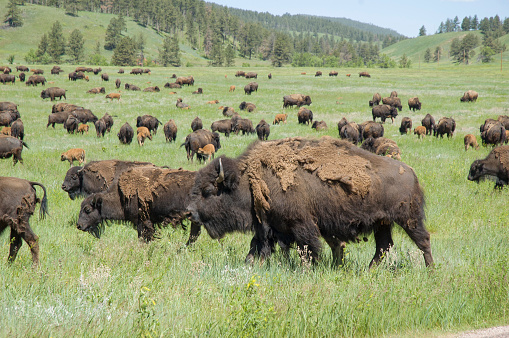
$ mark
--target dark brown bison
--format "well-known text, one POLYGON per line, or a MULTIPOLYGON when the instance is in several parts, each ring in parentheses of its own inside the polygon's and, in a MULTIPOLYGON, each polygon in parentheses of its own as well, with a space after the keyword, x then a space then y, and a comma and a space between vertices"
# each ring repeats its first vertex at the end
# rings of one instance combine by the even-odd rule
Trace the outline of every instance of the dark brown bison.
POLYGON ((137 122, 136 127, 145 127, 154 135, 158 134, 157 133, 158 126, 163 124, 155 117, 150 115, 144 115, 142 116, 138 116, 137 118, 137 122))
POLYGON ((53 128, 55 128, 55 124, 64 124, 68 118, 73 113, 70 111, 60 111, 62 112, 51 113, 49 116, 48 114, 48 118, 47 129, 51 124, 53 128))
POLYGON ((501 122, 506 130, 509 130, 509 116, 505 115, 499 115, 497 119, 497 120, 501 122))
POLYGON ((8 196, 8 198, 0 198, 0 235, 8 226, 10 229, 10 247, 8 259, 9 263, 14 262, 24 239, 30 249, 34 266, 39 265, 39 238, 33 231, 30 226, 29 221, 35 210, 36 204, 40 203, 39 215, 42 220, 48 213, 48 209, 46 188, 42 184, 37 182, 33 182, 14 177, 0 177, 0 191, 3 197, 8 196), (40 186, 44 193, 42 199, 37 198, 35 186, 40 186))
POLYGON ((132 141, 134 135, 134 131, 132 127, 130 126, 128 122, 127 122, 123 125, 122 125, 117 136, 122 144, 130 144, 132 141))
POLYGON ((23 160, 21 156, 22 154, 23 146, 29 149, 27 144, 23 141, 15 137, 11 136, 4 135, 0 135, 0 159, 13 157, 13 165, 16 165, 18 161, 23 165, 23 160))
POLYGON ((81 123, 86 123, 90 122, 95 123, 98 119, 98 117, 93 114, 91 110, 87 109, 79 108, 72 111, 71 110, 71 114, 75 116, 79 121, 81 123))
POLYGON ((134 167, 143 166, 153 166, 153 164, 146 162, 137 162, 114 160, 106 160, 104 161, 92 161, 88 163, 83 167, 79 166, 71 167, 67 172, 61 187, 61 189, 68 193, 70 199, 73 200, 77 197, 80 196, 86 197, 92 194, 108 190, 108 188, 117 181, 121 173, 134 167))
POLYGON ((309 95, 295 94, 291 94, 293 95, 287 95, 283 97, 283 108, 290 107, 294 105, 295 105, 300 108, 300 107, 304 105, 308 105, 308 106, 312 103, 311 99, 309 95))
POLYGON ((382 99, 382 103, 388 105, 395 107, 400 111, 402 110, 402 106, 400 98, 396 97, 387 97, 382 99))
POLYGON ((252 103, 243 101, 239 106, 240 111, 241 110, 245 110, 249 112, 253 112, 256 108, 256 105, 252 103))
POLYGON ((11 71, 12 71, 10 67, 6 66, 0 66, 0 73, 7 74, 11 73, 11 71))
POLYGON ((398 97, 398 95, 397 91, 392 91, 390 95, 391 99, 392 98, 398 97))
POLYGON ((106 73, 102 73, 101 76, 101 80, 104 81, 109 81, 109 75, 106 73))
POLYGON ((359 131, 361 138, 361 140, 369 138, 369 137, 376 138, 384 136, 384 129, 383 124, 372 121, 366 121, 357 125, 359 125, 359 131))
POLYGON ((251 95, 252 92, 256 92, 258 88, 258 83, 256 82, 251 82, 244 87, 245 94, 251 95))
POLYGON ((133 68, 130 73, 131 74, 135 75, 139 75, 143 74, 143 69, 139 68, 133 68))
POLYGON ((270 256, 274 240, 290 243, 296 243, 298 248, 308 253, 314 261, 318 260, 322 246, 319 236, 323 237, 332 250, 334 264, 342 264, 344 243, 356 241, 360 237, 374 232, 376 249, 370 266, 376 265, 393 245, 391 230, 394 222, 399 224, 423 253, 426 266, 433 265, 429 234, 424 225, 424 195, 413 169, 402 162, 370 153, 347 142, 327 137, 319 139, 308 139, 298 137, 272 141, 253 143, 242 155, 235 159, 220 157, 198 172, 191 193, 191 202, 188 208, 194 221, 203 225, 212 238, 221 238, 227 233, 235 231, 253 231, 254 235, 246 261, 258 254, 262 260, 270 256))
POLYGON ((28 87, 29 85, 36 86, 40 83, 41 84, 44 86, 46 82, 46 80, 43 76, 39 75, 31 75, 25 82, 25 83, 28 87))
POLYGON ((176 107, 180 109, 190 109, 190 106, 187 104, 183 102, 182 98, 178 98, 176 102, 176 107))
POLYGON ((172 119, 170 119, 163 127, 164 132, 165 136, 166 142, 175 142, 177 135, 177 130, 178 132, 177 126, 174 120, 172 119))
POLYGON ((181 85, 176 83, 169 83, 169 82, 165 84, 164 87, 167 88, 181 88, 181 85))
POLYGON ((414 98, 410 98, 408 101, 409 110, 413 110, 413 111, 417 110, 421 110, 421 103, 418 98, 419 97, 412 97, 414 98))
POLYGON ((199 117, 195 117, 192 122, 191 124, 191 128, 193 131, 193 132, 195 131, 203 128, 203 124, 201 119, 199 117))
POLYGON ((343 126, 341 128, 339 131, 339 135, 341 139, 351 142, 356 145, 361 141, 361 138, 358 125, 354 122, 350 122, 343 126))
POLYGON ((126 83, 124 87, 127 90, 135 91, 139 91, 141 90, 140 87, 137 86, 132 84, 126 83))
POLYGON ((327 130, 328 128, 328 127, 325 121, 321 120, 323 121, 314 121, 311 127, 312 128, 318 130, 316 131, 327 130))
POLYGON ((120 79, 116 79, 115 81, 115 85, 117 89, 120 88, 121 82, 121 80, 120 79))
POLYGON ((16 69, 19 73, 20 71, 23 72, 28 72, 29 70, 30 69, 26 66, 22 65, 18 66, 16 66, 16 69))
POLYGON ((14 75, 4 74, 0 74, 0 83, 4 84, 4 85, 9 82, 13 84, 13 85, 15 84, 16 76, 14 75))
POLYGON ((94 88, 93 88, 87 91, 87 93, 94 94, 98 94, 100 93, 105 94, 105 87, 96 87, 94 88))
POLYGON ((230 137, 229 136, 232 131, 232 123, 231 119, 225 119, 223 120, 215 121, 212 123, 210 128, 212 132, 215 132, 224 133, 226 137, 230 137))
POLYGON ((4 112, 7 111, 11 111, 18 112, 17 107, 19 105, 12 102, 7 101, 3 101, 1 102, 0 103, 0 111, 4 112))
POLYGON ((336 76, 337 77, 338 76, 338 72, 336 71, 331 71, 330 73, 329 71, 329 76, 336 76))
POLYGON ((412 131, 412 120, 408 117, 403 117, 399 130, 401 135, 404 135, 412 131))
POLYGON ((233 116, 236 112, 235 112, 233 107, 231 107, 225 106, 227 107, 223 107, 222 114, 225 116, 229 117, 233 116))
POLYGON ((149 68, 145 68, 147 69, 143 69, 143 73, 151 75, 150 74, 151 72, 149 68))
MULTIPOLYGON (((169 224, 175 227, 180 224, 184 228, 182 221, 188 219, 189 215, 186 208, 190 200, 190 190, 194 184, 195 172, 183 170, 177 170, 152 167, 139 167, 123 172, 116 183, 107 191, 94 194, 84 199, 82 203, 77 226, 79 230, 86 231, 99 238, 102 232, 104 222, 110 220, 128 221, 132 223, 137 230, 139 238, 147 242, 153 240, 157 224, 164 226, 169 224)), ((192 244, 200 234, 200 224, 191 221, 191 232, 187 245, 192 244)))
POLYGON ((102 136, 103 137, 104 137, 106 130, 106 125, 105 121, 101 118, 102 119, 97 120, 94 124, 96 130, 96 134, 98 138, 102 136))
POLYGON ((264 141, 268 140, 268 138, 270 134, 270 126, 266 121, 262 119, 255 128, 255 130, 257 134, 259 140, 264 141))
POLYGON ((468 177, 468 180, 478 182, 483 179, 487 178, 491 178, 495 180, 495 188, 501 188, 509 183, 509 146, 504 145, 493 148, 486 158, 479 160, 475 160, 471 165, 468 177))
POLYGON ((487 146, 490 145, 494 146, 501 145, 506 141, 506 130, 504 126, 500 121, 492 119, 487 119, 484 124, 480 126, 481 138, 483 146, 487 146))
POLYGON ((452 118, 442 117, 437 124, 434 132, 434 136, 442 138, 444 134, 447 134, 448 139, 449 138, 453 136, 456 126, 455 120, 452 118))
POLYGON ((377 155, 386 156, 397 160, 401 160, 401 151, 396 142, 390 139, 384 137, 374 138, 369 138, 365 139, 361 146, 361 148, 371 152, 377 155))
POLYGON ((360 72, 359 75, 359 77, 366 77, 370 78, 371 77, 369 73, 367 72, 360 72))
POLYGON ((269 80, 272 79, 272 74, 270 73, 269 72, 268 77, 269 80))
POLYGON ((24 125, 21 119, 19 118, 18 117, 11 125, 11 136, 15 137, 21 140, 25 139, 24 138, 24 125))
POLYGON ((316 71, 315 76, 315 77, 319 77, 322 76, 322 72, 320 71, 316 71))
POLYGON ((30 71, 32 71, 34 75, 40 75, 44 74, 44 71, 41 69, 33 69, 30 71))
POLYGON ((436 127, 435 121, 433 117, 429 114, 426 114, 426 115, 422 121, 421 120, 421 125, 425 127, 426 129, 426 135, 432 135, 436 127))
POLYGON ((26 74, 22 72, 18 75, 20 81, 22 82, 26 82, 25 81, 26 74))
MULTIPOLYGON (((194 154, 201 148, 208 144, 213 144, 216 151, 221 148, 220 141, 220 135, 216 132, 212 132, 205 129, 200 129, 187 135, 184 143, 180 145, 180 147, 185 146, 186 151, 187 155, 187 159, 193 161, 194 154)), ((201 164, 202 157, 197 153, 197 157, 201 164)))
POLYGON ((235 77, 245 77, 245 72, 243 71, 237 71, 235 75, 235 77))
POLYGON ((160 88, 157 86, 150 86, 152 87, 148 87, 143 90, 143 92, 160 92, 160 88))
POLYGON ((94 68, 93 71, 94 75, 98 75, 102 70, 102 68, 100 67, 98 68, 94 68))
POLYGON ((79 121, 75 116, 71 115, 69 115, 63 125, 69 134, 73 134, 77 133, 79 126, 79 121))
POLYGON ((338 131, 340 132, 343 126, 344 126, 349 123, 345 117, 344 117, 338 122, 337 126, 338 124, 338 131))
POLYGON ((245 78, 257 78, 257 73, 253 72, 249 72, 245 73, 245 78))
POLYGON ((298 116, 297 114, 299 124, 304 124, 308 125, 313 123, 313 112, 307 108, 301 107, 298 112, 298 116))
POLYGON ((255 133, 255 129, 253 128, 253 124, 251 120, 247 119, 239 118, 238 119, 234 119, 232 122, 232 129, 235 134, 237 134, 241 131, 242 131, 242 135, 255 133))
POLYGON ((10 126, 13 122, 19 118, 20 118, 20 115, 18 111, 8 110, 0 112, 0 126, 10 126))
POLYGON ((180 86, 184 85, 191 86, 189 85, 194 85, 194 80, 193 76, 190 76, 186 77, 178 77, 175 82, 176 83, 180 85, 180 86))
POLYGON ((382 99, 380 94, 379 93, 375 93, 373 96, 372 100, 369 101, 369 106, 372 107, 378 105, 382 99))
POLYGON ((477 98, 478 98, 478 94, 477 92, 472 90, 468 90, 468 91, 464 93, 464 95, 460 98, 460 102, 476 102, 477 98))
POLYGON ((199 88, 195 91, 191 93, 193 94, 203 94, 203 89, 202 88, 199 88))
POLYGON ((394 123, 394 118, 397 117, 398 113, 397 108, 390 105, 384 104, 382 105, 377 105, 372 108, 372 114, 373 120, 374 122, 377 117, 381 119, 382 123, 384 123, 387 118, 390 118, 394 123))
POLYGON ((58 66, 55 66, 51 69, 50 73, 53 75, 60 75, 58 74, 65 71, 63 70, 58 66))
POLYGON ((118 71, 119 74, 124 74, 125 73, 124 69, 120 68, 118 71))
POLYGON ((57 96, 61 101, 62 95, 66 100, 66 90, 62 88, 56 87, 51 87, 42 91, 40 95, 42 99, 48 98, 52 101, 54 101, 57 96))
POLYGON ((77 68, 76 66, 75 72, 85 72, 87 71, 87 67, 79 66, 77 68))

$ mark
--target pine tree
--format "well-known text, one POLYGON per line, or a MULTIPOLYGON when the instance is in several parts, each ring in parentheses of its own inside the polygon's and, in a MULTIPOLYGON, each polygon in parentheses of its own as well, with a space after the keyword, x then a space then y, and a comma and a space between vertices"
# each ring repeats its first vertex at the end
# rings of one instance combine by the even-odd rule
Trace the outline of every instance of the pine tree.
POLYGON ((225 65, 226 67, 230 67, 234 66, 235 56, 235 50, 233 45, 231 44, 227 44, 224 51, 224 59, 225 65))
POLYGON ((424 24, 419 30, 419 36, 426 36, 426 30, 424 24))
POLYGON ((69 55, 75 63, 80 63, 84 58, 84 40, 83 35, 80 30, 76 29, 74 29, 71 33, 69 38, 68 49, 68 53, 69 55))
POLYGON ((122 37, 114 50, 111 62, 113 65, 120 66, 132 66, 136 64, 136 51, 134 41, 129 37, 122 37))
POLYGON ((272 56, 272 65, 276 67, 281 67, 285 63, 289 63, 291 60, 291 51, 290 40, 288 36, 282 33, 278 33, 275 40, 274 45, 274 50, 272 56))
POLYGON ((8 25, 11 27, 21 27, 23 24, 23 20, 21 15, 21 11, 19 9, 17 5, 17 1, 15 0, 9 0, 9 2, 7 6, 7 12, 4 18, 4 22, 9 24, 8 25))
POLYGON ((450 54, 453 59, 457 62, 464 62, 468 64, 470 59, 475 55, 474 48, 478 47, 479 41, 478 36, 473 33, 468 33, 461 41, 459 38, 455 38, 451 43, 451 47, 450 54))
POLYGON ((470 19, 467 17, 465 17, 462 22, 461 25, 461 27, 462 31, 466 31, 470 30, 471 24, 470 19))
POLYGON ((53 62, 59 63, 61 56, 65 54, 65 50, 66 42, 63 34, 61 25, 59 21, 56 21, 53 25, 48 36, 48 49, 47 51, 53 62))
POLYGON ((44 54, 46 54, 48 48, 48 44, 49 44, 47 35, 45 32, 41 38, 40 42, 39 43, 37 51, 35 52, 37 58, 41 58, 44 54))
POLYGON ((178 39, 175 34, 173 37, 167 36, 163 41, 162 47, 159 51, 159 57, 161 64, 166 67, 170 66, 179 67, 181 64, 180 56, 180 52, 178 39))
POLYGON ((126 25, 123 17, 120 13, 117 18, 112 18, 109 23, 106 30, 104 49, 111 50, 115 49, 117 42, 120 40, 122 31, 126 29, 126 25))
POLYGON ((474 16, 470 22, 471 25, 470 29, 473 30, 478 30, 479 21, 477 15, 474 15, 474 16))
POLYGON ((434 53, 433 58, 434 61, 437 62, 438 62, 441 57, 442 59, 443 54, 443 51, 441 47, 439 46, 437 46, 434 53))
POLYGON ((410 68, 411 64, 411 60, 405 55, 407 54, 403 54, 400 59, 399 62, 399 67, 402 68, 410 68))
POLYGON ((431 62, 432 58, 432 53, 430 48, 427 48, 424 55, 424 61, 427 63, 431 62))

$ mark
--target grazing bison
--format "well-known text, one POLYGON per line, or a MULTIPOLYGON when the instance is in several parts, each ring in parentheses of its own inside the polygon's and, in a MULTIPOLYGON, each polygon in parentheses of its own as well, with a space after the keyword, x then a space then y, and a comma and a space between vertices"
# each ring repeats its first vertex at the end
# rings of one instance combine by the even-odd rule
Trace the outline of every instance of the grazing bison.
POLYGON ((30 227, 29 220, 35 209, 36 204, 40 203, 39 217, 43 220, 48 213, 48 209, 46 188, 41 183, 29 181, 14 177, 0 177, 0 194, 6 198, 0 198, 0 235, 8 226, 10 229, 10 247, 8 259, 9 263, 14 262, 24 239, 30 249, 34 266, 39 265, 39 238, 30 227), (35 186, 40 186, 44 193, 42 199, 37 198, 35 186))
POLYGON ((8 110, 17 112, 17 106, 19 105, 12 102, 7 101, 3 101, 1 102, 0 103, 0 111, 6 111, 8 110))
MULTIPOLYGON (((155 225, 160 224, 164 226, 169 224, 175 227, 180 224, 189 217, 186 208, 190 200, 190 193, 195 177, 195 172, 151 167, 139 167, 123 172, 115 183, 107 190, 87 197, 82 203, 77 226, 79 230, 86 231, 99 238, 102 232, 102 225, 104 221, 111 220, 127 221, 132 223, 137 230, 139 238, 147 242, 153 240, 155 231, 155 225)), ((200 224, 191 221, 191 232, 187 245, 192 244, 200 234, 200 224)))
POLYGON ((494 146, 503 144, 506 140, 506 130, 504 126, 500 121, 492 119, 487 119, 484 124, 480 128, 481 134, 481 138, 483 146, 491 145, 494 146))
POLYGON ((150 140, 152 140, 152 135, 148 129, 148 128, 142 126, 137 128, 137 139, 139 146, 143 146, 144 144, 145 139, 147 138, 150 140))
POLYGON ((198 117, 197 117, 192 121, 191 126, 191 130, 192 128, 193 132, 195 131, 203 128, 203 124, 201 119, 198 117))
POLYGON ((214 145, 210 144, 208 144, 203 147, 204 148, 199 148, 197 152, 198 155, 201 155, 204 160, 204 164, 208 163, 206 162, 211 160, 210 159, 210 158, 214 159, 215 153, 215 149, 214 145))
POLYGON ((323 121, 314 121, 311 128, 318 130, 316 131, 327 130, 328 128, 328 127, 325 121, 321 120, 323 121))
POLYGON ((101 80, 104 81, 109 81, 109 75, 106 73, 102 73, 101 76, 101 80))
POLYGON ((77 133, 79 126, 79 121, 76 117, 72 115, 68 115, 68 116, 66 120, 63 125, 69 134, 72 134, 77 133))
POLYGON ((72 167, 67 172, 61 187, 64 191, 68 193, 70 199, 73 200, 77 197, 80 196, 86 197, 92 194, 108 190, 118 179, 121 173, 134 167, 143 166, 153 166, 153 164, 146 162, 137 162, 114 160, 107 160, 103 161, 92 161, 81 167, 72 167))
POLYGON ((184 85, 191 86, 189 85, 194 85, 194 80, 193 76, 189 76, 187 77, 178 77, 175 82, 176 83, 181 86, 184 85))
POLYGON ((243 101, 239 106, 240 111, 241 110, 245 110, 249 112, 253 112, 256 108, 256 105, 252 103, 243 101))
POLYGON ((233 107, 231 107, 225 106, 227 107, 223 107, 222 112, 223 115, 229 117, 233 116, 236 112, 235 112, 233 107))
POLYGON ((0 74, 0 83, 4 84, 4 86, 7 82, 11 82, 14 86, 16 78, 15 75, 4 74, 0 74))
MULTIPOLYGON (((187 159, 193 161, 194 154, 197 153, 198 149, 203 147, 208 144, 213 144, 216 151, 221 148, 220 141, 220 137, 218 133, 209 131, 205 129, 200 129, 193 132, 186 136, 185 142, 180 145, 180 147, 185 146, 186 151, 187 155, 187 159)), ((197 155, 198 160, 201 162, 202 158, 201 156, 197 155)))
POLYGON ((415 110, 421 110, 421 103, 418 98, 419 97, 412 97, 414 98, 410 98, 408 101, 409 110, 413 110, 415 113, 415 110))
POLYGON ((23 72, 28 72, 29 70, 30 69, 26 66, 22 65, 18 66, 16 66, 16 69, 19 73, 20 71, 23 72))
POLYGON ((74 149, 70 149, 65 152, 61 154, 61 161, 69 161, 71 168, 73 165, 73 161, 78 161, 80 166, 85 162, 85 150, 80 148, 72 148, 74 149))
POLYGON ((115 81, 115 85, 117 89, 119 89, 121 85, 121 81, 120 79, 116 79, 115 81))
POLYGON ((98 138, 102 136, 103 138, 107 129, 106 123, 102 118, 98 120, 94 123, 94 124, 96 131, 96 135, 98 138))
POLYGON ((398 97, 398 95, 397 91, 392 91, 390 95, 391 99, 392 98, 398 97))
POLYGON ((231 85, 229 89, 229 92, 234 92, 236 88, 235 85, 231 85))
POLYGON ((157 86, 151 86, 153 87, 148 87, 143 90, 143 92, 160 92, 160 88, 157 86))
POLYGON ((427 131, 426 127, 422 126, 419 126, 414 129, 414 135, 417 135, 420 140, 421 136, 423 138, 427 135, 427 131))
POLYGON ((143 74, 143 69, 139 68, 133 68, 130 73, 131 74, 135 75, 139 75, 143 74))
POLYGON ((112 99, 117 99, 118 103, 121 97, 121 94, 119 93, 110 93, 106 95, 106 99, 108 99, 109 98, 111 103, 114 100, 112 99))
POLYGON ((257 73, 253 72, 247 72, 249 73, 245 73, 245 78, 257 78, 257 73))
POLYGON ((470 146, 476 149, 476 151, 479 147, 476 138, 473 134, 467 134, 466 136, 465 134, 464 141, 465 151, 467 151, 470 146))
POLYGON ((59 66, 55 66, 51 69, 50 73, 53 75, 59 75, 60 72, 64 72, 64 70, 62 70, 59 66))
POLYGON ((25 81, 26 74, 22 72, 18 75, 20 81, 22 82, 26 82, 25 81))
POLYGON ((122 125, 117 136, 122 144, 129 144, 131 143, 134 136, 134 131, 132 127, 130 126, 128 122, 127 122, 123 125, 122 125))
POLYGON ((301 124, 306 124, 308 125, 313 123, 313 112, 310 110, 304 107, 300 107, 297 117, 298 117, 298 123, 301 124))
POLYGON ((369 106, 372 107, 378 105, 382 99, 380 94, 379 93, 375 93, 373 96, 372 100, 369 101, 369 106))
POLYGON ((13 157, 13 165, 16 165, 18 161, 23 165, 23 160, 21 156, 22 154, 23 146, 29 149, 27 144, 23 141, 19 139, 12 136, 0 135, 0 159, 13 157))
POLYGON ((98 75, 102 70, 102 68, 100 67, 98 68, 94 68, 93 71, 94 75, 98 75))
POLYGON ((174 120, 172 119, 171 119, 163 126, 163 130, 165 135, 166 142, 175 142, 177 135, 177 130, 178 132, 177 126, 174 120))
POLYGON ((442 138, 444 134, 447 134, 448 139, 449 138, 453 136, 455 130, 456 124, 454 119, 445 117, 442 117, 439 121, 436 127, 434 132, 434 136, 442 138))
POLYGON ((402 106, 400 98, 396 97, 387 97, 382 99, 382 103, 386 105, 391 105, 389 106, 395 107, 400 111, 402 110, 402 106))
POLYGON ((290 107, 294 105, 295 105, 300 108, 301 106, 305 105, 309 106, 312 103, 309 95, 295 94, 290 94, 292 95, 287 95, 283 97, 283 108, 290 107))
MULTIPOLYGON (((366 77, 370 78, 371 77, 369 73, 367 72, 360 72, 359 75, 359 77, 366 77)), ((348 74, 347 75, 348 77, 348 74)))
POLYGON ((341 131, 342 127, 346 125, 347 123, 348 125, 348 122, 346 118, 344 117, 338 122, 337 126, 338 124, 338 131, 341 131))
POLYGON ((337 77, 338 76, 338 72, 336 71, 331 71, 330 73, 329 71, 329 76, 336 76, 337 77))
POLYGON ((33 69, 30 71, 32 71, 34 75, 40 75, 44 74, 44 71, 41 69, 33 69))
POLYGON ((64 99, 66 99, 66 90, 58 87, 51 87, 42 91, 40 96, 41 96, 42 99, 49 98, 50 98, 51 101, 54 101, 56 97, 59 97, 60 101, 63 95, 64 99))
POLYGON ((495 179, 495 188, 501 188, 509 183, 509 146, 504 145, 493 148, 491 152, 487 156, 487 157, 481 160, 475 160, 471 165, 468 177, 468 180, 478 182, 482 179, 491 178, 495 179))
POLYGON ((477 92, 472 90, 468 90, 468 91, 464 93, 464 95, 460 98, 460 102, 476 102, 477 98, 478 98, 478 94, 477 92))
POLYGON ((124 74, 125 73, 124 69, 120 68, 118 71, 119 74, 124 74))
POLYGON ((90 122, 95 123, 98 119, 98 117, 93 114, 91 110, 87 109, 79 108, 72 111, 71 114, 77 118, 81 123, 86 123, 90 122))
POLYGON ((235 75, 235 77, 245 77, 245 72, 243 71, 237 71, 235 75))
POLYGON ((288 114, 276 114, 275 119, 274 117, 273 126, 274 124, 285 123, 285 125, 287 120, 288 114))
POLYGON ((87 93, 94 94, 98 94, 100 93, 105 94, 105 87, 96 87, 94 88, 93 88, 87 91, 87 93))
POLYGON ((264 141, 268 140, 268 138, 270 134, 270 126, 266 121, 262 119, 255 128, 255 130, 257 134, 259 140, 264 141))
POLYGON ((242 131, 242 135, 255 133, 255 130, 254 130, 252 121, 248 119, 239 118, 232 121, 232 128, 236 135, 237 134, 241 131, 242 131))
POLYGON ((408 117, 403 117, 399 130, 401 135, 405 135, 406 134, 412 130, 412 120, 408 117))
POLYGON ((157 134, 157 130, 159 125, 162 125, 162 121, 161 123, 156 117, 149 115, 145 115, 141 116, 137 116, 137 122, 136 126, 139 127, 144 127, 148 128, 149 131, 155 135, 157 134))
POLYGON ((376 154, 377 155, 386 156, 397 160, 401 160, 401 151, 396 142, 390 139, 383 137, 377 138, 368 138, 362 143, 361 148, 376 154))
POLYGON ((383 124, 372 121, 366 121, 360 124, 359 125, 359 131, 361 138, 360 140, 370 138, 368 137, 376 138, 384 136, 384 129, 383 124))
POLYGON ((351 142, 356 145, 361 141, 361 137, 357 123, 353 122, 351 122, 344 125, 339 130, 339 135, 341 139, 351 142))
POLYGON ((46 80, 43 76, 37 75, 31 75, 25 83, 28 87, 29 85, 36 86, 40 83, 44 86, 46 82, 46 80))
POLYGON ((88 134, 89 128, 90 127, 86 124, 80 124, 78 127, 77 133, 81 133, 83 135, 84 133, 88 134))
POLYGON ((263 260, 271 254, 274 239, 287 243, 295 242, 298 248, 309 253, 313 261, 318 260, 321 250, 321 235, 332 249, 334 264, 342 264, 344 243, 356 241, 360 237, 374 232, 376 248, 370 267, 377 264, 393 245, 391 230, 394 222, 399 224, 422 251, 426 266, 433 265, 430 243, 430 236, 424 226, 424 195, 413 169, 404 163, 370 153, 347 142, 327 137, 319 139, 295 138, 253 143, 238 159, 220 157, 198 172, 191 193, 191 202, 188 208, 194 221, 203 225, 212 238, 221 238, 227 233, 235 231, 255 231, 247 259, 249 261, 257 254, 263 260))
POLYGON ((258 87, 258 83, 256 82, 251 82, 244 87, 245 94, 251 95, 252 92, 257 92, 258 87))
POLYGON ((432 133, 436 128, 435 120, 434 119, 430 114, 426 114, 426 115, 422 121, 421 119, 421 125, 425 127, 426 129, 426 135, 432 135, 432 133))
POLYGON ((224 133, 226 137, 230 137, 229 136, 232 131, 232 123, 231 119, 226 119, 222 120, 216 121, 212 123, 210 128, 212 132, 215 132, 224 133))
POLYGON ((315 76, 315 77, 319 77, 322 76, 322 72, 320 71, 316 71, 315 76))
POLYGON ((7 111, 0 112, 0 126, 11 126, 12 123, 19 118, 20 118, 20 115, 18 111, 7 110, 7 111))
POLYGON ((377 117, 381 119, 382 123, 384 123, 387 118, 391 118, 393 124, 394 118, 397 117, 398 113, 397 108, 390 105, 384 104, 382 105, 377 105, 372 108, 372 114, 373 120, 374 122, 377 117))
POLYGON ((62 111, 61 112, 51 113, 49 116, 48 114, 48 118, 47 129, 51 124, 53 128, 55 128, 55 124, 64 124, 72 113, 69 111, 62 111))

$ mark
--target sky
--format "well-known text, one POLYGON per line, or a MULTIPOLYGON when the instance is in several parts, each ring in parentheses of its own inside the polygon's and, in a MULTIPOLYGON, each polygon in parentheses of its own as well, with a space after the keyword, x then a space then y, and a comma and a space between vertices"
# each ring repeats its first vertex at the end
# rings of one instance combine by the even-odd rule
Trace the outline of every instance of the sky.
POLYGON ((335 0, 245 0, 241 1, 235 0, 205 0, 230 7, 269 13, 276 15, 291 14, 307 14, 311 15, 346 18, 394 30, 408 37, 418 37, 419 29, 424 25, 428 35, 435 34, 441 22, 445 22, 447 18, 453 19, 457 15, 461 23, 463 17, 477 15, 479 19, 494 16, 498 14, 502 21, 509 16, 509 0, 374 0, 353 0, 349 1, 335 0))

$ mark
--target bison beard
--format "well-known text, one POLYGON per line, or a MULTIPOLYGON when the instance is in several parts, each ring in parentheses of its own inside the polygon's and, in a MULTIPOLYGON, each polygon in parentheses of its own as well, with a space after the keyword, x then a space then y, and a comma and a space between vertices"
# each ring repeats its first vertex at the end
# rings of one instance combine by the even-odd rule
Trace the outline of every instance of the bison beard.
POLYGON ((369 267, 379 262, 393 244, 391 233, 392 223, 397 222, 423 252, 426 265, 433 265, 430 244, 430 237, 424 226, 424 196, 413 169, 403 163, 369 153, 347 142, 326 137, 316 140, 297 137, 273 141, 255 142, 237 159, 220 157, 197 173, 188 210, 192 213, 192 219, 204 225, 211 238, 219 238, 232 231, 251 231, 255 233, 247 260, 258 254, 263 259, 270 255, 274 241, 279 240, 285 243, 295 242, 297 246, 310 252, 313 259, 317 261, 321 248, 320 235, 332 248, 334 263, 342 264, 344 242, 356 241, 358 237, 374 232, 377 249, 369 267))

